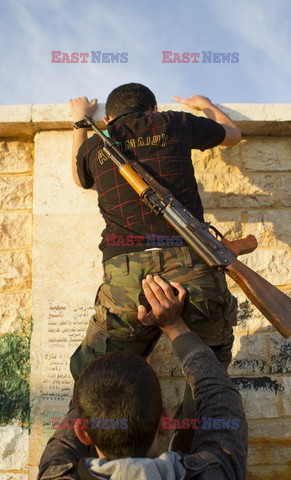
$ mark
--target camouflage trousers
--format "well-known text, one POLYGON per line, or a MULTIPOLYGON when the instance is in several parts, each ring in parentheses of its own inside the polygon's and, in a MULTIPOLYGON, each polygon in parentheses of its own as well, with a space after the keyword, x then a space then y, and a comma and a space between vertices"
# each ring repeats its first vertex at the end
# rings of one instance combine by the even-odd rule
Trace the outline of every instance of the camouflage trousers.
POLYGON ((233 342, 232 326, 236 324, 237 302, 227 288, 225 276, 222 272, 209 268, 189 246, 155 249, 121 255, 111 258, 103 264, 104 270, 103 282, 97 292, 95 303, 96 313, 91 317, 84 341, 77 349, 71 358, 70 370, 76 381, 86 366, 100 354, 120 350, 126 350, 133 351, 146 357, 151 353, 161 334, 157 327, 145 327, 137 319, 137 306, 145 301, 141 285, 142 280, 148 274, 158 274, 166 281, 173 281, 182 283, 187 290, 187 295, 182 316, 189 328, 197 333, 204 342, 212 348, 219 361, 227 368, 231 360, 231 350, 233 342))

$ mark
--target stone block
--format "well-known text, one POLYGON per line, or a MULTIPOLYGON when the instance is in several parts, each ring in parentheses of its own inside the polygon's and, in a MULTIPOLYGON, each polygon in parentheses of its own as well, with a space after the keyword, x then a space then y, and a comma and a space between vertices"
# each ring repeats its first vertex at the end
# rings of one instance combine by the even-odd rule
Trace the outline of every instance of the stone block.
POLYGON ((249 445, 248 454, 248 464, 251 465, 265 464, 274 465, 282 465, 286 464, 290 461, 291 455, 291 445, 285 444, 280 442, 272 441, 268 439, 259 439, 255 442, 250 441, 249 445))
POLYGON ((233 382, 241 393, 247 418, 251 419, 258 418, 275 418, 281 415, 281 394, 283 388, 278 377, 263 376, 259 377, 239 377, 233 378, 233 382))
POLYGON ((233 348, 233 359, 228 371, 230 375, 244 375, 261 374, 265 371, 268 359, 268 340, 265 335, 257 334, 252 335, 238 336, 235 337, 233 348))
POLYGON ((16 330, 19 330, 22 321, 29 321, 31 316, 31 295, 30 291, 25 293, 20 293, 0 294, 1 313, 0 330, 0 334, 11 333, 16 330))
POLYGON ((31 258, 29 253, 23 252, 11 252, 7 253, 0 253, 0 290, 5 292, 9 292, 9 290, 23 290, 31 288, 31 258))
POLYGON ((0 209, 6 210, 15 209, 28 209, 32 208, 32 176, 28 175, 21 176, 4 176, 0 177, 0 209))
POLYGON ((277 185, 277 179, 271 175, 253 174, 246 176, 239 174, 226 174, 198 173, 196 176, 203 204, 205 208, 244 208, 254 208, 270 206, 274 205, 276 199, 277 185))
MULTIPOLYGON (((1 480, 29 480, 29 476, 28 473, 1 473, 1 480)), ((35 477, 36 479, 36 476, 35 477)))
POLYGON ((32 144, 26 142, 18 141, 0 141, 0 173, 18 173, 31 172, 33 167, 32 150, 32 144))
POLYGON ((209 222, 221 232, 227 239, 231 240, 242 237, 242 230, 241 215, 238 211, 224 210, 210 210, 208 209, 205 213, 205 221, 209 222))
POLYGON ((282 385, 284 390, 283 397, 283 415, 290 416, 291 414, 291 376, 287 375, 289 376, 283 376, 282 379, 282 385))
POLYGON ((185 382, 184 378, 176 378, 171 380, 167 379, 161 379, 160 381, 162 392, 163 403, 164 407, 169 408, 173 416, 181 403, 183 399, 185 387, 185 382))
POLYGON ((0 458, 0 470, 24 470, 28 465, 28 431, 25 429, 23 429, 16 425, 8 425, 0 428, 0 443, 1 447, 0 458))
MULTIPOLYGON (((41 104, 37 105, 32 105, 32 122, 45 129, 73 128, 72 124, 73 122, 72 116, 68 106, 68 104, 41 104)), ((93 117, 99 128, 105 128, 105 125, 102 119, 106 116, 105 111, 105 104, 98 104, 97 109, 93 116, 93 117)))
POLYGON ((286 175, 282 176, 281 175, 279 187, 278 201, 283 205, 287 207, 291 206, 291 187, 290 189, 291 181, 291 175, 286 175))
POLYGON ((192 156, 193 164, 195 172, 203 173, 208 172, 222 174, 220 173, 227 174, 229 173, 234 174, 239 174, 241 170, 240 165, 240 146, 238 145, 234 147, 218 147, 201 152, 200 150, 192 150, 192 156))
POLYGON ((279 334, 273 334, 269 336, 270 349, 269 347, 270 363, 270 373, 282 374, 283 373, 291 373, 291 340, 282 338, 279 334))
POLYGON ((44 214, 95 214, 101 226, 105 224, 99 213, 97 203, 97 195, 94 189, 86 190, 75 185, 72 178, 71 169, 72 131, 50 131, 38 133, 35 137, 35 156, 34 179, 34 192, 33 209, 35 215, 44 214))
POLYGON ((174 352, 170 340, 164 335, 162 335, 159 341, 154 350, 147 360, 149 364, 153 367, 159 377, 172 376, 182 376, 180 362, 178 358, 174 352))
POLYGON ((32 105, 1 105, 0 112, 0 137, 10 137, 23 136, 31 135, 32 131, 31 116, 32 105))
POLYGON ((290 480, 290 464, 284 465, 266 465, 268 466, 263 465, 249 466, 247 472, 247 480, 290 480))
POLYGON ((248 422, 249 436, 249 441, 255 444, 256 440, 263 439, 269 440, 275 442, 283 442, 290 439, 291 431, 291 419, 285 418, 280 418, 276 419, 251 420, 248 422))
POLYGON ((270 171, 286 171, 291 169, 290 159, 291 155, 291 138, 285 137, 254 137, 241 141, 241 147, 242 161, 246 170, 267 172, 270 171))
POLYGON ((12 212, 0 213, 0 249, 16 249, 31 248, 32 244, 32 215, 28 212, 14 211, 12 212))
POLYGON ((32 105, 1 105, 0 114, 0 123, 13 123, 27 123, 31 122, 31 117, 32 105))
MULTIPOLYGON (((287 418, 268 420, 264 419, 260 421, 257 420, 248 422, 249 432, 249 443, 248 466, 263 465, 270 465, 270 467, 274 465, 281 465, 288 464, 291 454, 290 450, 291 446, 290 438, 291 426, 291 420, 287 418)), ((279 476, 278 478, 288 478, 279 476)))
POLYGON ((273 285, 286 285, 291 284, 291 257, 290 252, 286 249, 272 249, 268 248, 262 249, 258 248, 251 254, 240 256, 240 261, 260 275, 273 285))
POLYGON ((33 268, 35 301, 37 305, 34 313, 37 317, 43 309, 47 315, 47 307, 46 300, 55 303, 61 299, 69 306, 73 304, 77 307, 81 305, 93 306, 97 288, 102 280, 103 272, 101 251, 97 248, 101 238, 102 227, 99 216, 90 214, 86 215, 74 214, 69 215, 36 215, 34 221, 33 268))
POLYGON ((243 229, 244 236, 250 234, 254 234, 258 241, 260 247, 288 247, 291 242, 291 211, 280 209, 273 209, 271 210, 257 210, 248 212, 248 220, 243 229))
POLYGON ((242 335, 240 336, 250 335, 259 332, 268 333, 272 334, 276 331, 272 325, 254 305, 250 301, 245 295, 242 290, 239 291, 235 290, 234 294, 238 299, 238 310, 237 325, 238 326, 234 327, 235 335, 242 335))

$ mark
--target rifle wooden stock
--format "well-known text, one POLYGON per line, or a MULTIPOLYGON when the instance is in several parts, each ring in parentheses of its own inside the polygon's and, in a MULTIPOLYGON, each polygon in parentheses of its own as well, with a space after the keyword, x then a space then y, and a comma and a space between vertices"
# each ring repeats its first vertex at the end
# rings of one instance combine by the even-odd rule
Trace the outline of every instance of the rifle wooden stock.
POLYGON ((237 260, 225 268, 225 273, 233 279, 241 288, 249 299, 282 335, 283 337, 288 338, 291 334, 291 299, 286 295, 263 278, 238 260, 237 260))

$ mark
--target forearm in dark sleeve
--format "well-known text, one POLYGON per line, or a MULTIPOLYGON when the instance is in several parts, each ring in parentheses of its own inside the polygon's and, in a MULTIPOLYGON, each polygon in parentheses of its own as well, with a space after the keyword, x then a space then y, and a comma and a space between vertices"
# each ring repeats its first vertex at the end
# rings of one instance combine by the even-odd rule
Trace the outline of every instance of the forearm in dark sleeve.
POLYGON ((195 333, 191 332, 179 336, 173 342, 173 348, 181 360, 183 371, 192 391, 195 401, 196 415, 200 422, 199 427, 195 432, 192 448, 191 463, 197 461, 197 468, 202 467, 200 479, 216 479, 220 478, 241 480, 245 478, 246 470, 247 442, 247 424, 240 394, 236 389, 230 378, 216 358, 211 349, 204 344, 195 333), (217 422, 229 420, 230 424, 220 422, 219 428, 213 428, 213 419, 217 422), (211 425, 209 429, 204 419, 210 419, 211 425), (209 463, 208 468, 205 467, 205 461, 209 463), (218 476, 217 471, 224 476, 218 476), (224 428, 227 424, 231 428, 224 428))

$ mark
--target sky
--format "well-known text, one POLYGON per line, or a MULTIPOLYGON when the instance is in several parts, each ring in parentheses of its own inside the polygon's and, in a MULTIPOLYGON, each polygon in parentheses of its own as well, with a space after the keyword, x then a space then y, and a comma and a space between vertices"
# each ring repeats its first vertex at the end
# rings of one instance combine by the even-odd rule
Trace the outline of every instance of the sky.
MULTIPOLYGON (((0 104, 46 104, 65 103, 71 98, 85 95, 90 99, 97 97, 99 103, 104 103, 111 90, 122 83, 138 82, 146 85, 155 93, 158 103, 171 103, 173 95, 187 97, 193 94, 207 95, 214 103, 291 103, 291 63, 290 58, 291 36, 291 4, 289 0, 71 0, 0 0, 0 39, 2 48, 1 57, 0 104), (127 63, 92 62, 92 51, 104 53, 126 53, 127 63), (62 52, 58 58, 62 59, 66 52, 71 60, 71 53, 88 53, 87 63, 52 63, 52 51, 62 52), (174 60, 174 53, 178 53, 181 60, 183 52, 199 53, 198 62, 192 64, 193 55, 189 63, 163 63, 163 51, 173 52, 168 58, 174 60), (213 62, 214 53, 236 53, 239 61, 235 63, 213 62), (211 63, 202 62, 204 51, 211 52, 211 63)), ((223 56, 219 55, 215 57, 221 60, 223 56)))

